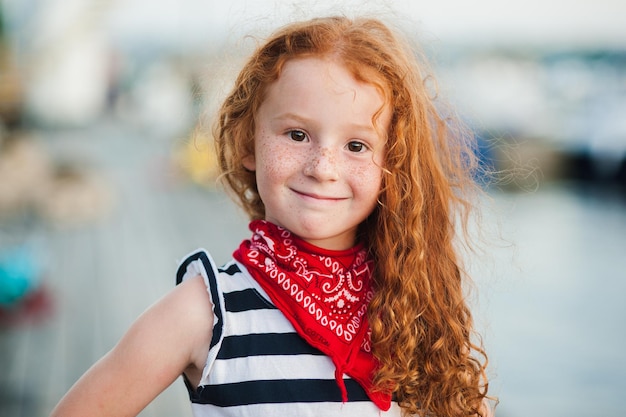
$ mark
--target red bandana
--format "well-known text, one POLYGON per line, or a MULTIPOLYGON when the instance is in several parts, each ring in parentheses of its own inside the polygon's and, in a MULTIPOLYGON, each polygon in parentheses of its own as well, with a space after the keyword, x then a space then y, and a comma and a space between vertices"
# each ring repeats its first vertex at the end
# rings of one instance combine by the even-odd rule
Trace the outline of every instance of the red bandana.
POLYGON ((253 235, 251 240, 244 240, 234 254, 235 259, 245 265, 250 273, 267 293, 272 301, 289 320, 302 338, 331 358, 336 367, 335 378, 341 390, 343 401, 347 401, 347 393, 343 379, 344 373, 350 376, 365 389, 370 399, 384 412, 390 408, 391 395, 372 390, 372 377, 379 364, 371 352, 367 316, 367 306, 373 295, 370 285, 372 263, 362 245, 343 251, 332 251, 316 247, 290 233, 285 229, 265 221, 258 220, 250 223, 253 235))

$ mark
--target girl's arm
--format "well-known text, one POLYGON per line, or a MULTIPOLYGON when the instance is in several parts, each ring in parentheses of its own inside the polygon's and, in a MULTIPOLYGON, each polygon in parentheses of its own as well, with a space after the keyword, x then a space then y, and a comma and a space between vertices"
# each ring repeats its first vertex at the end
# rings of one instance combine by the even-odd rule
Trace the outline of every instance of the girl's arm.
POLYGON ((203 369, 212 334, 213 319, 212 306, 201 276, 197 276, 184 282, 142 314, 114 348, 88 370, 75 384, 52 412, 51 417, 94 416, 135 416, 185 371, 196 375, 203 369))

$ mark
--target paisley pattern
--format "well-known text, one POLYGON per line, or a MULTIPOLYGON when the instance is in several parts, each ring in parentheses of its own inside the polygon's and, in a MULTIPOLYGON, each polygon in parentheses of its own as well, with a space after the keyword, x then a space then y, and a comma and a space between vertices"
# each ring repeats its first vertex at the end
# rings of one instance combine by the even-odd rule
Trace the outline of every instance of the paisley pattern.
POLYGON ((348 374, 363 386, 372 400, 383 410, 389 409, 390 396, 372 390, 372 376, 378 364, 371 352, 367 308, 373 294, 370 282, 373 264, 362 244, 343 251, 331 251, 314 246, 292 234, 287 230, 266 221, 257 220, 250 223, 252 238, 243 242, 234 254, 235 259, 244 264, 252 276, 268 294, 272 301, 290 321, 303 339, 330 357, 337 368, 335 377, 345 399, 347 395, 343 381, 343 373, 348 374))
POLYGON ((319 324, 332 330, 337 337, 348 343, 352 342, 361 328, 368 303, 373 296, 369 284, 372 262, 367 260, 366 251, 360 248, 337 252, 335 256, 331 256, 313 252, 309 250, 301 250, 298 246, 312 246, 294 237, 285 229, 275 226, 275 233, 270 233, 271 224, 264 222, 258 222, 246 256, 249 263, 265 274, 319 324))

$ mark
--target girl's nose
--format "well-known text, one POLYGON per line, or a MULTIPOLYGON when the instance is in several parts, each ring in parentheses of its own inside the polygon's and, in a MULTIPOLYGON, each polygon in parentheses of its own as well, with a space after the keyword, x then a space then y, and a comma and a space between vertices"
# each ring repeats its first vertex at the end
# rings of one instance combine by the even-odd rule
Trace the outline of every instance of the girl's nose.
POLYGON ((337 157, 330 148, 319 148, 311 153, 308 157, 303 171, 305 175, 315 178, 320 181, 332 181, 338 179, 338 174, 337 157))

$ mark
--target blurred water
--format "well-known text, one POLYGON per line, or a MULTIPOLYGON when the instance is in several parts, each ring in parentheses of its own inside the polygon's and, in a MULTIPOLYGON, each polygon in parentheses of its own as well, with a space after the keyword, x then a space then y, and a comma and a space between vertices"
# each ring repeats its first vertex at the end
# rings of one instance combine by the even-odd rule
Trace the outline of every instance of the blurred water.
POLYGON ((599 191, 546 186, 532 194, 499 194, 495 196, 495 206, 502 217, 499 227, 503 240, 510 241, 511 246, 494 249, 481 267, 488 267, 480 280, 482 317, 487 334, 485 341, 492 360, 493 391, 501 400, 497 415, 508 417, 525 416, 624 416, 626 411, 622 396, 626 389, 626 357, 623 352, 626 336, 626 203, 623 198, 599 191))

